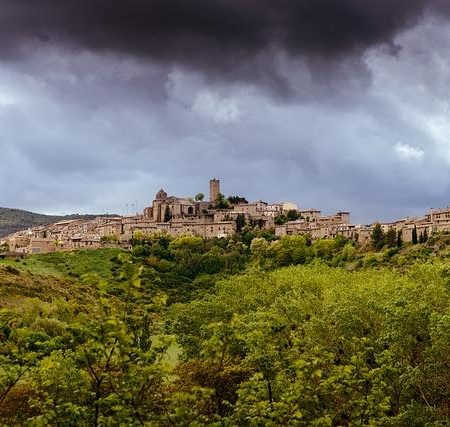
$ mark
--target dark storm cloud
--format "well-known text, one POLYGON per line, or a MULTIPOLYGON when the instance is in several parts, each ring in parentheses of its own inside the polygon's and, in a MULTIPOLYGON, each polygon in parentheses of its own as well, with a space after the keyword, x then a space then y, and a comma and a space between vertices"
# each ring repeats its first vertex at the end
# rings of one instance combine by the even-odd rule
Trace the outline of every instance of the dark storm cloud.
POLYGON ((259 73, 258 63, 253 60, 269 49, 280 50, 294 56, 335 59, 360 53, 370 47, 380 44, 390 44, 397 33, 416 23, 428 5, 445 5, 441 0, 205 0, 41 0, 37 3, 26 0, 0 0, 0 55, 10 57, 18 54, 23 46, 45 44, 62 45, 91 50, 95 52, 113 52, 181 65, 204 71, 212 71, 228 77, 246 78, 259 73))

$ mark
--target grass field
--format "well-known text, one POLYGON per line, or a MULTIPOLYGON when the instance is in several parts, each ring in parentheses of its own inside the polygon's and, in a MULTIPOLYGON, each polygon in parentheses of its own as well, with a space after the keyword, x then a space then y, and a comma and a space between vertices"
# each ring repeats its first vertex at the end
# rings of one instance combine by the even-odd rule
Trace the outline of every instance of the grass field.
POLYGON ((107 248, 98 250, 83 250, 71 252, 63 252, 30 256, 23 259, 0 259, 0 307, 19 305, 27 299, 34 298, 43 301, 50 301, 56 298, 61 298, 67 300, 75 300, 81 303, 85 301, 92 301, 93 295, 93 289, 85 285, 81 279, 85 273, 94 273, 108 281, 112 281, 112 259, 121 253, 120 249, 107 248))
POLYGON ((84 250, 33 255, 23 259, 0 259, 0 266, 11 266, 21 271, 26 272, 64 277, 79 278, 84 274, 93 272, 107 280, 112 278, 111 270, 112 264, 111 259, 120 254, 123 250, 112 248, 104 248, 106 249, 88 250, 84 250))
POLYGON ((71 300, 81 304, 85 304, 94 301, 95 297, 94 290, 88 286, 82 286, 74 281, 63 277, 50 274, 39 274, 22 270, 10 265, 0 265, 0 308, 15 306, 21 306, 31 299, 44 302, 50 302, 56 299, 71 300))

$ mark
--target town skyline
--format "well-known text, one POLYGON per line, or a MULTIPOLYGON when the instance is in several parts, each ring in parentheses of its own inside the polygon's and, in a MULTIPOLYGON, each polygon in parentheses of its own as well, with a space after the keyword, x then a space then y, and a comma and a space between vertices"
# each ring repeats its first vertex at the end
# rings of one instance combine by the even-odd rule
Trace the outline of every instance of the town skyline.
POLYGON ((379 235, 388 234, 399 242, 417 243, 426 241, 431 235, 450 232, 450 207, 430 211, 419 217, 398 218, 390 222, 366 224, 358 224, 352 221, 350 212, 342 209, 332 214, 324 214, 320 208, 303 208, 292 202, 271 203, 261 200, 250 202, 241 195, 223 196, 220 179, 212 178, 209 182, 209 193, 197 193, 195 197, 182 197, 169 194, 161 187, 152 200, 142 211, 131 215, 111 216, 99 216, 92 218, 66 218, 55 223, 40 225, 17 231, 5 237, 0 243, 7 246, 12 253, 31 254, 80 249, 99 249, 106 246, 112 246, 130 249, 134 241, 142 237, 149 237, 163 233, 173 237, 188 236, 196 236, 206 239, 227 239, 242 235, 248 235, 250 244, 257 235, 251 233, 268 233, 274 238, 301 235, 313 242, 319 240, 341 238, 352 241, 361 246, 371 245, 375 231, 378 227, 379 235))
MULTIPOLYGON (((397 216, 393 213, 384 217, 371 217, 358 215, 358 210, 355 216, 352 210, 343 206, 334 206, 319 201, 316 205, 309 205, 305 203, 299 198, 272 198, 264 197, 264 191, 256 192, 263 197, 252 197, 242 192, 227 192, 226 187, 223 193, 225 197, 240 196, 246 198, 249 202, 264 201, 270 203, 278 203, 289 202, 294 203, 300 208, 309 209, 313 209, 321 205, 323 211, 330 213, 344 210, 352 212, 352 217, 356 219, 355 223, 362 224, 373 224, 377 222, 386 223, 392 222, 402 218, 407 218, 419 216, 433 209, 442 209, 450 206, 449 202, 443 201, 440 205, 432 206, 417 206, 415 209, 408 211, 406 209, 402 210, 406 214, 397 216), (364 220, 356 220, 361 218, 364 220)), ((151 190, 149 196, 140 200, 128 201, 125 199, 118 204, 118 208, 101 211, 96 211, 88 207, 84 210, 70 210, 70 208, 53 211, 34 209, 31 207, 9 206, 3 206, 1 207, 12 209, 19 209, 35 213, 47 215, 53 215, 90 214, 105 215, 114 214, 123 216, 134 215, 142 211, 152 198, 152 194, 157 192, 160 188, 164 190, 169 189, 170 194, 178 194, 185 198, 194 198, 196 194, 203 193, 206 197, 208 190, 203 182, 203 188, 195 190, 192 194, 188 194, 181 192, 171 191, 167 185, 157 185, 151 190)), ((393 209, 398 210, 397 205, 393 209)))

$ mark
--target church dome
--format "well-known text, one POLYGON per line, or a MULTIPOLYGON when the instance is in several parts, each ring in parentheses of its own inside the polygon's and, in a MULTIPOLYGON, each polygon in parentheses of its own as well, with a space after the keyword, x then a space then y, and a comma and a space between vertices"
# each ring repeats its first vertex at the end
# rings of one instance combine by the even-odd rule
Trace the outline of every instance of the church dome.
POLYGON ((167 193, 162 189, 160 189, 158 193, 156 195, 156 200, 162 200, 167 199, 167 193))

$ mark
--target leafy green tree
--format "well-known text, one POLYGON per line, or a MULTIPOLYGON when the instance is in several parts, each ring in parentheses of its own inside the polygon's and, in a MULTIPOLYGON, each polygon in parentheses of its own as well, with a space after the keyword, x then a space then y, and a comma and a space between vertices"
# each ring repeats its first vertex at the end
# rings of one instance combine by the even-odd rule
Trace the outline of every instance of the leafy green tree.
POLYGON ((281 225, 285 224, 288 220, 286 216, 284 215, 277 215, 274 219, 274 223, 277 225, 281 225))
POLYGON ((347 242, 341 249, 337 249, 333 251, 333 257, 330 265, 336 266, 345 265, 345 263, 354 261, 357 257, 357 250, 352 242, 347 242))
POLYGON ((40 414, 33 418, 32 423, 38 425, 103 425, 120 424, 129 425, 160 422, 163 416, 160 409, 164 398, 159 398, 167 371, 160 359, 168 346, 161 339, 159 345, 152 345, 150 336, 154 334, 151 316, 163 306, 165 300, 162 295, 147 296, 142 294, 140 277, 142 269, 135 265, 126 257, 121 257, 124 298, 124 303, 119 309, 106 295, 107 284, 102 281, 98 282, 101 306, 99 311, 91 313, 88 319, 71 325, 70 331, 75 348, 73 352, 54 352, 41 362, 35 374, 35 383, 39 394, 35 406, 39 408, 40 414))
POLYGON ((196 193, 195 200, 198 201, 203 201, 205 197, 206 196, 202 193, 198 193, 197 195, 196 193))
POLYGON ((232 205, 241 204, 248 204, 248 202, 246 198, 245 197, 237 196, 230 196, 227 198, 228 202, 232 205))
POLYGON ((266 239, 262 238, 254 238, 251 243, 251 250, 252 258, 256 264, 261 268, 265 268, 266 263, 268 256, 268 250, 270 245, 266 239))
POLYGON ((382 249, 385 244, 385 234, 380 223, 376 223, 373 229, 371 236, 372 246, 378 251, 382 249))
MULTIPOLYGON (((10 397, 18 387, 26 381, 35 366, 52 351, 58 348, 61 343, 45 332, 31 328, 24 320, 22 315, 10 309, 0 310, 0 424, 1 422, 1 410, 3 405, 7 404, 10 397)), ((38 307, 34 307, 34 311, 28 315, 30 321, 34 321, 37 314, 38 307)))
POLYGON ((100 241, 102 243, 118 244, 119 240, 117 236, 118 235, 113 234, 109 235, 101 236, 100 241))
POLYGON ((19 261, 15 267, 0 261, 0 326, 0 425, 58 426, 143 425, 186 425, 410 426, 445 426, 450 418, 450 295, 448 262, 433 252, 433 262, 426 262, 433 248, 419 247, 402 251, 402 261, 394 248, 368 256, 378 268, 359 268, 354 261, 362 257, 357 244, 339 237, 310 244, 306 236, 285 236, 279 240, 246 226, 246 245, 240 237, 206 240, 190 235, 174 238, 162 233, 152 235, 136 234, 131 253, 106 252, 60 253, 31 258, 28 267, 19 261), (26 269, 52 260, 52 268, 85 260, 90 255, 99 274, 59 283, 50 276, 39 282, 39 275, 27 276, 26 269), (97 264, 103 253, 113 271, 102 270, 97 264), (40 299, 19 299, 20 292, 40 299), (401 269, 380 266, 391 261, 401 269))
POLYGON ((394 228, 390 227, 388 231, 386 232, 385 237, 385 243, 387 247, 392 248, 396 246, 397 244, 397 234, 394 228))
POLYGON ((331 260, 333 257, 337 249, 338 242, 335 240, 319 239, 314 243, 312 247, 314 255, 319 258, 326 260, 331 260))
MULTIPOLYGON (((193 358, 204 372, 220 360, 232 361, 233 365, 248 368, 248 374, 223 380, 234 390, 238 381, 236 402, 220 393, 217 382, 209 383, 216 399, 231 402, 232 410, 225 413, 225 425, 427 425, 445 425, 449 394, 445 385, 450 377, 445 349, 450 345, 448 330, 448 287, 435 266, 419 266, 406 277, 388 270, 366 271, 353 273, 318 265, 277 270, 271 273, 253 272, 227 280, 219 285, 216 294, 177 309, 177 335, 185 347, 191 349, 193 358)), ((194 380, 204 385, 205 378, 195 374, 194 380)), ((212 369, 206 377, 217 378, 212 369)), ((255 241, 255 252, 262 242, 255 241)))
POLYGON ((215 208, 218 209, 229 209, 230 207, 228 200, 225 197, 222 193, 219 193, 217 203, 216 201, 215 208))
POLYGON ((169 250, 175 253, 182 255, 185 253, 201 253, 203 250, 205 242, 201 237, 189 235, 183 235, 185 236, 180 236, 172 240, 169 244, 169 250))
POLYGON ((396 244, 398 248, 402 247, 403 243, 402 236, 402 230, 398 230, 397 235, 397 237, 396 244))
POLYGON ((282 267, 284 266, 302 264, 308 262, 311 257, 311 250, 307 243, 307 240, 305 236, 286 236, 272 243, 269 248, 267 254, 270 258, 270 267, 282 267))
POLYGON ((286 217, 288 221, 295 221, 300 218, 300 214, 297 210, 293 209, 287 212, 286 217))
POLYGON ((86 371, 80 368, 76 355, 72 350, 58 350, 52 352, 49 356, 39 362, 33 374, 33 384, 37 394, 32 399, 32 404, 40 413, 33 418, 32 424, 37 425, 51 425, 55 423, 64 423, 68 426, 74 426, 86 424, 87 419, 89 419, 89 403, 91 396, 89 392, 90 388, 90 378, 86 371))

